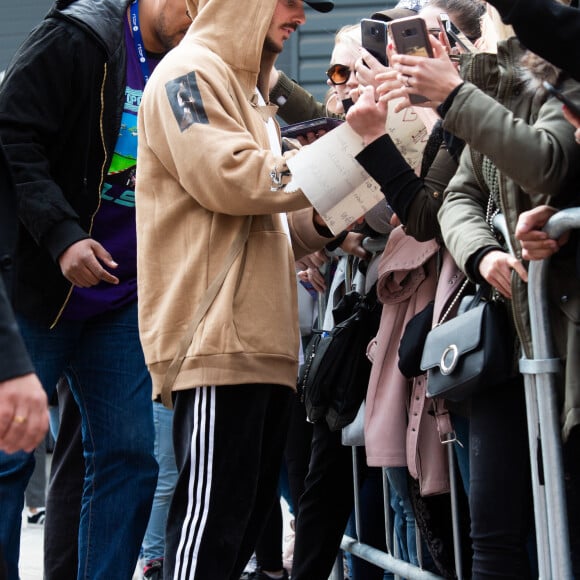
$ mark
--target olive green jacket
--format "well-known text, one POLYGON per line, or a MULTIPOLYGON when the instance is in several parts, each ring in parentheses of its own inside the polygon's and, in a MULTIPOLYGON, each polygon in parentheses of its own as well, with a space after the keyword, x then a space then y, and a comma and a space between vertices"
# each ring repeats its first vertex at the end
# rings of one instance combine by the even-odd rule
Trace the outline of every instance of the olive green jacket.
MULTIPOLYGON (((499 45, 497 55, 483 54, 475 55, 469 64, 463 67, 462 73, 467 82, 459 89, 444 119, 444 128, 467 142, 458 171, 445 191, 443 203, 438 215, 445 244, 462 270, 471 275, 469 261, 483 248, 492 246, 503 249, 491 231, 485 219, 492 178, 497 178, 497 204, 506 218, 510 241, 516 256, 521 259, 521 246, 513 235, 519 213, 543 203, 565 208, 580 182, 580 148, 574 141, 573 128, 563 117, 561 104, 555 98, 547 98, 543 91, 535 90, 523 79, 518 66, 523 50, 516 38, 499 45)), ((580 419, 579 351, 578 318, 580 311, 580 282, 574 275, 574 258, 558 257, 552 260, 549 288, 550 292, 550 320, 557 354, 565 361, 565 394, 562 386, 564 436, 580 419)), ((528 311, 527 286, 516 273, 512 273, 512 309, 514 321, 526 356, 532 357, 532 343, 528 311)), ((573 100, 580 101, 580 84, 572 80, 563 80, 562 88, 573 100)))

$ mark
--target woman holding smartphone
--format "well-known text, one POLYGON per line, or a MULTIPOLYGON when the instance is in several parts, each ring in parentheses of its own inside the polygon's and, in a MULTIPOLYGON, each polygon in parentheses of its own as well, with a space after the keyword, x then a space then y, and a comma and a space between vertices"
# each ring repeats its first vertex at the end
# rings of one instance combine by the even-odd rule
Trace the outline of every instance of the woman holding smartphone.
MULTIPOLYGON (((443 128, 467 142, 469 148, 463 153, 459 169, 445 191, 443 203, 438 215, 443 239, 457 263, 470 279, 479 283, 487 282, 509 303, 521 345, 527 357, 531 357, 531 335, 528 320, 527 275, 515 229, 519 214, 542 203, 564 205, 570 201, 566 195, 576 191, 580 172, 580 150, 574 140, 574 133, 563 114, 561 104, 546 92, 541 83, 544 79, 562 87, 563 92, 575 101, 580 100, 580 85, 559 70, 524 50, 518 39, 511 35, 497 44, 497 54, 479 53, 463 63, 460 76, 447 58, 439 42, 432 40, 435 58, 427 59, 398 55, 392 57, 393 67, 406 78, 408 86, 401 92, 416 92, 428 96, 443 118, 443 128), (515 255, 511 255, 493 234, 486 219, 488 208, 504 213, 515 255)), ((472 398, 470 424, 470 506, 474 554, 472 578, 531 578, 531 570, 526 548, 532 517, 525 405, 521 376, 500 388, 472 398)), ((574 256, 563 256, 551 264, 551 318, 557 351, 565 366, 565 378, 560 384, 562 399, 562 434, 567 447, 573 446, 577 455, 576 431, 580 397, 577 362, 580 347, 576 321, 580 314, 580 283, 568 274, 574 270, 574 256)), ((574 528, 579 519, 578 514, 570 514, 573 551, 577 553, 578 533, 574 528)), ((580 483, 573 479, 568 482, 575 498, 580 483)), ((402 95, 399 89, 384 96, 402 95)))

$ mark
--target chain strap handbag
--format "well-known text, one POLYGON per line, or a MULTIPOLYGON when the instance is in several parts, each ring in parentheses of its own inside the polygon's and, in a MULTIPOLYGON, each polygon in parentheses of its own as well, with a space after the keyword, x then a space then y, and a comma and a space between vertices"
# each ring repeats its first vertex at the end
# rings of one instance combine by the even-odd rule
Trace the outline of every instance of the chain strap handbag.
MULTIPOLYGON (((463 299, 467 304, 456 317, 446 321, 445 317, 428 333, 421 361, 421 369, 428 372, 427 397, 441 397, 454 402, 462 401, 483 389, 490 388, 506 381, 514 375, 515 367, 515 337, 514 328, 510 321, 505 302, 491 299, 491 289, 488 285, 479 287, 475 296, 468 296, 463 299)), ((467 286, 465 282, 461 290, 467 286)))
MULTIPOLYGON (((468 282, 466 279, 454 299, 438 323, 427 335, 420 365, 421 369, 428 372, 427 397, 440 397, 453 402, 463 401, 479 391, 505 382, 516 375, 516 340, 515 329, 505 301, 489 284, 479 285, 475 296, 464 296, 457 315, 448 321, 447 318, 467 288, 468 282)), ((488 166, 488 177, 486 181, 490 189, 486 214, 486 220, 494 234, 499 237, 492 224, 494 216, 499 212, 496 201, 498 194, 497 172, 488 166)))

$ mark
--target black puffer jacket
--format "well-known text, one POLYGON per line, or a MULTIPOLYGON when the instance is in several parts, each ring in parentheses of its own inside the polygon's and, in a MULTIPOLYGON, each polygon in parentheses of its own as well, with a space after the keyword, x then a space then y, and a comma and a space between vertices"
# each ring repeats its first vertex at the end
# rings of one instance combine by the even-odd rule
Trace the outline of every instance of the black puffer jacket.
POLYGON ((125 90, 126 52, 124 37, 124 21, 128 0, 64 0, 57 2, 39 26, 34 29, 17 52, 0 87, 0 134, 15 179, 21 225, 18 241, 19 274, 16 281, 15 293, 17 310, 52 324, 56 322, 72 287, 62 275, 57 260, 64 250, 72 244, 90 236, 93 216, 98 209, 101 189, 119 132, 125 90))

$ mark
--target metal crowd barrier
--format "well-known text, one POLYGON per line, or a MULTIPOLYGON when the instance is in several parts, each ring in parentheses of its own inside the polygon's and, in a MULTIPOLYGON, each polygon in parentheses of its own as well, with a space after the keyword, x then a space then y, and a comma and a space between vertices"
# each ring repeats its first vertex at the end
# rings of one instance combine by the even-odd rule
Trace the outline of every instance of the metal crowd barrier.
MULTIPOLYGON (((550 332, 547 293, 547 278, 549 259, 531 262, 529 266, 528 294, 533 351, 533 358, 522 357, 519 364, 520 372, 524 375, 531 464, 539 576, 540 580, 567 580, 573 578, 569 543, 560 428, 555 376, 560 369, 560 360, 555 357, 550 332)), ((341 550, 350 553, 400 577, 412 580, 437 580, 441 577, 397 558, 389 512, 388 480, 383 469, 383 488, 387 553, 344 535, 341 544, 341 550)), ((458 580, 462 580, 462 573, 457 506, 457 484, 455 475, 453 447, 448 443, 455 561, 458 580)), ((569 230, 580 229, 580 207, 559 211, 549 220, 544 229, 551 238, 558 238, 569 230)), ((353 447, 353 472, 355 495, 355 530, 359 537, 361 527, 356 448, 353 447)), ((329 580, 343 580, 342 554, 340 553, 329 580)), ((505 221, 501 215, 493 223, 502 233, 507 234, 505 221)), ((421 542, 419 537, 416 545, 420 550, 421 542)))
MULTIPOLYGON (((384 552, 367 544, 362 543, 348 535, 344 535, 340 546, 342 551, 350 553, 394 574, 396 578, 403 578, 411 580, 442 580, 442 577, 432 573, 398 558, 389 506, 389 488, 386 473, 383 468, 382 473, 383 497, 385 528, 385 536, 387 551, 384 552)), ((354 500, 355 530, 359 538, 362 524, 360 514, 359 488, 357 475, 358 471, 358 459, 355 446, 352 450, 353 466, 354 500)), ((338 557, 329 580, 344 580, 342 560, 342 552, 338 557)), ((417 540, 417 549, 419 558, 421 562, 421 541, 418 528, 416 528, 417 540)), ((448 447, 453 454, 452 447, 448 447)))
MULTIPOLYGON (((520 369, 525 378, 526 400, 534 497, 534 512, 538 553, 539 578, 565 580, 573 578, 571 564, 560 431, 560 424, 556 388, 556 374, 560 369, 560 361, 555 357, 550 332, 547 293, 548 260, 530 262, 528 289, 530 320, 533 345, 533 359, 521 358, 520 369)), ((572 208, 555 213, 544 228, 551 238, 558 238, 567 231, 580 228, 580 208, 572 208)))

